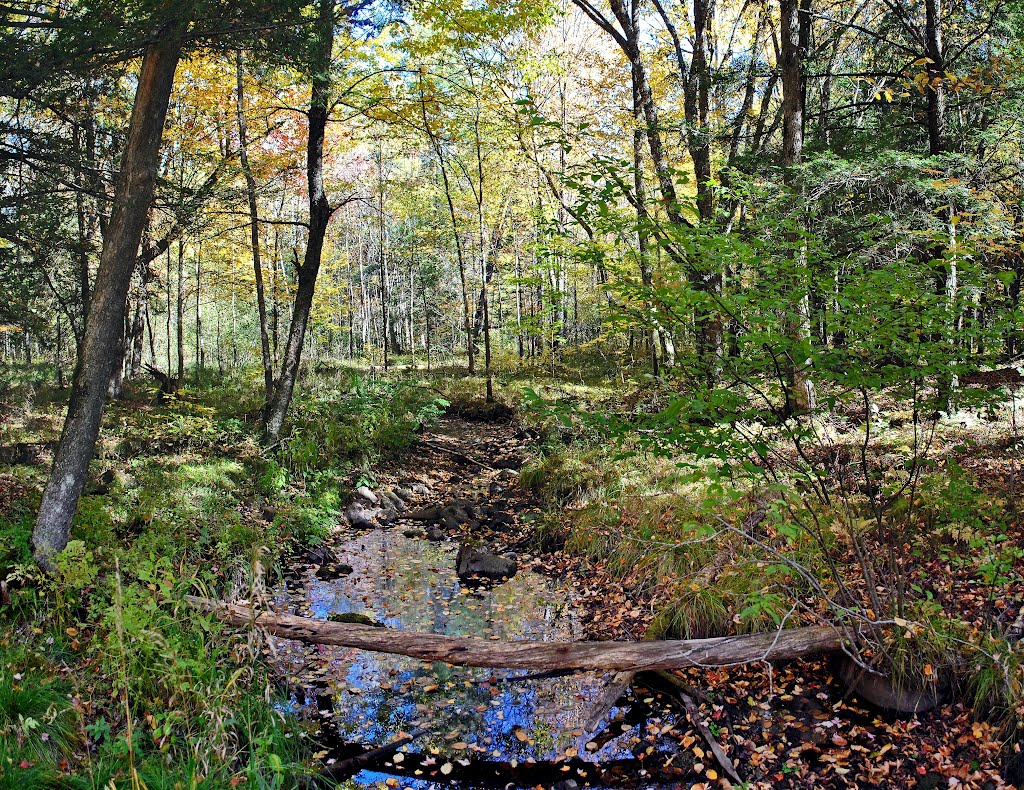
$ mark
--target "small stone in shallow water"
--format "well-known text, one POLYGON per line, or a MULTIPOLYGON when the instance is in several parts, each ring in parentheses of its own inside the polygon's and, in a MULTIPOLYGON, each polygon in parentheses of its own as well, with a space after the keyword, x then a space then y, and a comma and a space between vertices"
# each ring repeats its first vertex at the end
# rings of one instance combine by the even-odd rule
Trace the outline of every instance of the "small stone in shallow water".
POLYGON ((404 501, 390 489, 386 489, 381 493, 381 497, 385 502, 390 503, 391 507, 398 511, 404 510, 406 506, 404 501))
POLYGON ((345 515, 351 526, 358 529, 367 529, 374 527, 374 518, 381 514, 382 511, 378 508, 369 508, 358 500, 350 504, 346 510, 345 515))
POLYGON ((365 625, 384 628, 384 624, 362 613, 346 612, 348 613, 330 613, 327 618, 328 622, 365 625))
POLYGON ((325 563, 318 568, 315 573, 316 578, 325 581, 329 581, 352 574, 354 570, 353 566, 343 563, 325 563))
POLYGON ((477 549, 462 545, 460 549, 456 561, 457 575, 463 581, 474 579, 484 579, 492 581, 503 581, 514 576, 519 568, 514 560, 477 549))
POLYGON ((324 545, 320 545, 312 548, 308 551, 307 556, 308 562, 317 564, 336 563, 337 557, 333 550, 329 547, 324 545))

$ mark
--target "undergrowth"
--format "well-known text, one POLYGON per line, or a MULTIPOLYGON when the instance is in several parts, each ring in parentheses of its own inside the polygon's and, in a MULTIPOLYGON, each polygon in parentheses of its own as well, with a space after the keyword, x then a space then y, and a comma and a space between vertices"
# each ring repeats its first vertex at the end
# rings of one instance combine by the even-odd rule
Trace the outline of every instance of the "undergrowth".
MULTIPOLYGON (((373 381, 345 368, 325 371, 307 370, 284 443, 270 452, 260 447, 257 421, 259 380, 253 375, 190 377, 179 397, 159 404, 147 386, 131 385, 127 401, 109 404, 87 491, 74 518, 71 539, 51 577, 42 576, 31 559, 30 535, 47 469, 45 460, 0 468, 0 618, 6 625, 0 637, 0 788, 154 788, 294 787, 315 771, 313 730, 285 711, 288 703, 266 664, 260 640, 232 634, 185 602, 185 596, 263 596, 289 551, 316 542, 337 523, 351 483, 374 461, 410 446, 420 426, 439 417, 446 402, 436 393, 407 382, 373 381)), ((47 443, 56 439, 63 403, 47 377, 34 370, 8 378, 3 390, 11 399, 3 440, 47 443)))

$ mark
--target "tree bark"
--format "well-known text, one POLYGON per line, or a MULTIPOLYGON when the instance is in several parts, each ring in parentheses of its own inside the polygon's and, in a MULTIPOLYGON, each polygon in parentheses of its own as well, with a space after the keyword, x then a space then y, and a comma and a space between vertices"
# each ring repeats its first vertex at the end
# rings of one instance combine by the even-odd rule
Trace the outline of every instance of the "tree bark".
POLYGON ((176 316, 177 376, 179 380, 184 381, 185 361, 184 321, 185 309, 185 294, 184 281, 185 277, 184 260, 184 248, 183 243, 179 238, 177 248, 177 293, 176 316))
MULTIPOLYGON (((680 205, 661 134, 657 110, 640 47, 640 30, 639 1, 632 0, 627 9, 625 0, 610 0, 610 8, 621 30, 616 29, 609 20, 596 13, 587 0, 574 0, 575 4, 616 41, 629 61, 633 80, 643 113, 648 144, 666 216, 671 223, 681 228, 694 228, 694 223, 685 216, 680 205)), ((695 350, 702 376, 708 384, 715 384, 720 374, 723 345, 723 323, 713 306, 721 292, 722 276, 714 265, 694 265, 670 244, 665 244, 666 251, 687 274, 695 290, 707 296, 695 308, 695 350)), ((709 100, 710 84, 706 73, 695 77, 688 116, 700 122, 702 95, 705 106, 709 100)), ((710 177, 710 139, 705 153, 698 136, 693 137, 694 166, 699 180, 704 172, 705 187, 710 177)), ((698 198, 710 223, 713 213, 713 193, 700 186, 698 198)), ((710 0, 701 0, 700 12, 705 28, 696 39, 706 49, 705 32, 711 16, 710 0)), ((676 44, 679 36, 663 8, 658 8, 676 44)), ((695 67, 707 73, 706 51, 696 57, 695 67)), ((694 70, 692 66, 685 78, 689 83, 694 70)), ((708 117, 709 108, 705 107, 704 118, 708 117)), ((670 338, 663 334, 662 338, 667 344, 670 338)))
POLYGON ((330 69, 334 37, 334 0, 321 0, 316 33, 318 40, 311 68, 311 96, 308 117, 307 172, 309 215, 309 232, 303 261, 297 272, 297 287, 288 339, 284 354, 279 382, 267 409, 264 436, 266 443, 272 445, 279 441, 285 418, 292 398, 314 296, 326 231, 332 212, 324 187, 324 141, 329 112, 330 69))
POLYGON ((634 189, 636 203, 637 225, 637 251, 638 265, 642 284, 649 295, 646 306, 648 311, 649 330, 651 350, 652 375, 656 378, 660 376, 658 349, 658 337, 659 331, 654 325, 654 309, 650 299, 653 294, 653 275, 649 257, 649 248, 648 229, 650 222, 646 206, 646 190, 644 180, 641 117, 638 88, 634 78, 633 83, 633 113, 635 126, 633 136, 634 189))
POLYGON ((239 138, 239 155, 246 186, 250 218, 250 242, 254 273, 260 332, 262 364, 264 373, 265 395, 265 404, 269 403, 273 394, 273 361, 271 353, 260 246, 259 225, 256 185, 247 152, 247 126, 244 111, 245 105, 241 50, 236 54, 237 104, 236 110, 239 138))
POLYGON ((464 255, 447 167, 444 160, 443 149, 440 141, 430 125, 426 109, 426 100, 423 89, 421 76, 420 87, 420 101, 425 133, 427 134, 437 156, 443 183, 445 196, 451 220, 460 280, 463 309, 463 322, 467 348, 467 370, 470 375, 475 374, 475 346, 464 255))
POLYGON ((62 435, 57 447, 51 475, 44 492, 33 535, 34 555, 41 566, 52 570, 55 556, 67 545, 74 513, 87 478, 88 468, 98 436, 107 389, 123 338, 126 300, 156 182, 162 133, 177 65, 180 59, 183 24, 176 20, 165 27, 147 49, 142 64, 121 167, 116 184, 112 210, 107 229, 62 435))
POLYGON ((927 66, 929 85, 927 94, 928 106, 928 117, 929 154, 933 156, 943 153, 944 149, 946 103, 946 93, 944 84, 945 74, 942 28, 942 9, 941 0, 925 0, 926 15, 925 40, 929 62, 927 66))
POLYGON ((626 671, 630 672, 700 666, 725 666, 750 662, 788 660, 840 649, 850 638, 831 626, 809 626, 764 633, 703 639, 627 642, 598 641, 576 642, 496 641, 482 638, 412 633, 373 626, 325 621, 285 614, 261 613, 245 606, 190 597, 191 604, 214 612, 219 619, 232 625, 258 627, 276 636, 314 644, 332 645, 407 656, 428 661, 442 661, 453 665, 535 670, 626 671))
MULTIPOLYGON (((803 62, 807 41, 800 15, 810 16, 809 0, 781 0, 781 67, 783 94, 783 162, 785 183, 793 195, 798 195, 800 189, 794 168, 803 161, 804 85, 803 62)), ((799 228, 786 233, 790 297, 784 320, 789 347, 785 356, 785 411, 789 415, 812 412, 815 408, 815 391, 810 375, 810 361, 806 352, 810 341, 809 302, 804 274, 806 256, 799 228)))

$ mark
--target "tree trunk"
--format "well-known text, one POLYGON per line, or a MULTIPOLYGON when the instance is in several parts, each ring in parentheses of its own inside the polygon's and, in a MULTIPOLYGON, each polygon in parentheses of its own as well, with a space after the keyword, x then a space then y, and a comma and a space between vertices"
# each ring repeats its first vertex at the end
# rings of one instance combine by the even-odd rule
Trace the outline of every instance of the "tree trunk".
POLYGON ((179 239, 177 253, 177 287, 176 332, 177 358, 177 377, 180 381, 184 381, 185 361, 184 320, 185 310, 185 294, 184 281, 185 277, 184 260, 184 245, 179 239))
POLYGON ((427 661, 439 661, 454 665, 514 669, 547 670, 640 671, 689 667, 728 666, 743 663, 788 660, 839 649, 851 639, 832 626, 809 626, 764 633, 703 639, 627 642, 540 642, 527 640, 497 641, 482 638, 413 633, 366 625, 325 621, 285 614, 260 613, 244 606, 188 597, 191 604, 214 612, 223 622, 244 627, 257 627, 279 637, 315 644, 324 644, 407 656, 427 661))
MULTIPOLYGON (((657 110, 641 53, 639 3, 634 0, 627 12, 624 0, 610 0, 610 7, 623 32, 618 34, 607 22, 601 26, 614 37, 630 63, 632 76, 644 117, 648 145, 667 217, 673 225, 692 228, 693 224, 682 212, 661 137, 657 110)), ((713 384, 720 376, 723 331, 721 317, 711 308, 721 291, 722 277, 713 264, 694 265, 670 244, 665 244, 666 252, 686 271, 694 289, 709 296, 698 305, 695 316, 695 345, 699 366, 707 383, 713 384)), ((699 125, 702 94, 707 118, 710 85, 707 73, 698 77, 691 95, 691 117, 695 115, 699 125)), ((694 165, 700 181, 702 171, 706 171, 705 186, 710 176, 710 139, 704 145, 695 136, 691 153, 695 152, 694 165)), ((699 199, 710 223, 713 210, 712 191, 699 186, 699 199)), ((710 19, 711 5, 707 0, 698 0, 705 27, 710 19)), ((666 14, 661 15, 676 43, 679 38, 666 14)), ((706 72, 706 51, 697 56, 695 66, 703 65, 702 70, 706 72)), ((662 334, 664 345, 669 348, 670 338, 662 334)), ((703 45, 705 31, 698 37, 703 45)))
POLYGON ((247 149, 247 128, 244 110, 245 105, 241 50, 236 55, 237 104, 236 110, 239 139, 239 152, 240 162, 245 179, 250 219, 250 242, 254 273, 260 332, 262 364, 264 373, 265 403, 269 403, 273 393, 273 360, 271 355, 263 274, 261 258, 256 184, 249 161, 247 149))
POLYGON ((265 441, 271 445, 278 443, 293 393, 302 353, 308 321, 313 301, 327 226, 332 213, 325 190, 323 176, 325 132, 329 114, 330 66, 334 36, 334 0, 321 0, 316 34, 318 38, 317 52, 311 65, 311 97, 308 115, 307 172, 309 215, 309 230, 303 263, 298 267, 296 296, 293 304, 292 319, 284 355, 279 382, 267 410, 264 435, 265 441))
POLYGON ((142 64, 124 152, 78 362, 74 378, 67 415, 48 484, 44 492, 33 535, 34 555, 43 568, 53 569, 55 556, 67 545, 74 513, 86 479, 98 435, 108 386, 122 341, 126 300, 156 182, 162 132, 181 49, 182 23, 176 21, 166 26, 147 49, 142 64))
MULTIPOLYGON (((784 383, 787 414, 809 413, 815 409, 815 391, 810 375, 809 344, 810 340, 809 303, 805 279, 806 257, 799 228, 786 233, 789 286, 789 302, 784 319, 785 331, 789 344, 785 358, 784 383)), ((783 92, 783 162, 785 182, 794 196, 798 197, 799 185, 794 168, 802 162, 803 142, 804 89, 803 61, 807 39, 800 15, 810 16, 809 0, 781 0, 781 68, 783 92)))
POLYGON ((429 138, 437 156, 442 177, 445 196, 451 220, 459 272, 463 307, 463 319, 467 350, 467 368, 470 375, 475 373, 474 339, 465 261, 451 189, 449 178, 441 144, 430 125, 426 109, 426 99, 423 92, 421 79, 420 92, 421 108, 425 131, 429 138))
MULTIPOLYGON (((635 125, 633 137, 634 189, 636 203, 637 223, 637 247, 638 265, 642 284, 649 294, 653 293, 653 277, 649 257, 648 228, 649 220, 646 207, 646 191, 644 182, 642 144, 643 133, 640 124, 640 112, 638 87, 634 79, 633 84, 633 112, 635 125)), ((660 374, 657 337, 658 329, 651 324, 649 331, 651 342, 651 354, 652 374, 656 379, 660 374)), ((654 310, 649 298, 646 305, 648 312, 647 321, 654 321, 654 310)))
POLYGON ((935 156, 944 152, 946 100, 944 56, 942 38, 942 9, 941 0, 925 0, 926 19, 925 40, 929 62, 927 66, 929 85, 927 93, 928 107, 927 117, 930 155, 935 156))
POLYGON ((146 302, 148 293, 147 272, 147 267, 143 264, 139 273, 135 310, 133 316, 128 347, 128 357, 125 374, 129 380, 136 378, 141 374, 144 349, 146 302))
POLYGON ((202 270, 201 265, 202 247, 199 243, 196 250, 196 275, 195 288, 196 292, 195 307, 195 322, 196 326, 195 349, 195 382, 199 385, 201 373, 205 366, 205 347, 203 341, 203 335, 201 301, 201 280, 202 270))

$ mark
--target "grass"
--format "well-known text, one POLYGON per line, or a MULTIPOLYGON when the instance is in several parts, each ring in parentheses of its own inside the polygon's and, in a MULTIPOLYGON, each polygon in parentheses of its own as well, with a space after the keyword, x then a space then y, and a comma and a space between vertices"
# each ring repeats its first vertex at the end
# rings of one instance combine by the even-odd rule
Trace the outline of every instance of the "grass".
MULTIPOLYGON (((183 605, 182 595, 261 592, 290 548, 316 542, 337 522, 350 485, 381 459, 410 446, 420 425, 437 418, 445 407, 477 414, 484 387, 482 377, 439 377, 411 368, 384 378, 341 364, 306 367, 287 442, 271 454, 260 447, 253 415, 258 407, 259 371, 222 378, 208 374, 165 406, 138 400, 109 408, 88 495, 82 499, 57 582, 42 579, 32 568, 29 545, 33 516, 46 474, 45 462, 0 469, 0 523, 0 575, 10 590, 0 616, 12 624, 2 662, 33 673, 32 695, 4 674, 0 712, 0 787, 100 787, 134 781, 149 787, 225 787, 236 781, 259 787, 293 786, 306 774, 315 745, 300 722, 285 717, 261 645, 234 637, 183 605), (47 718, 55 728, 46 741, 27 721, 47 718), (18 757, 30 741, 36 750, 26 769, 18 757)), ((538 454, 523 468, 521 480, 549 506, 537 540, 586 559, 653 606, 655 613, 648 635, 690 638, 775 629, 799 606, 820 616, 833 614, 822 602, 822 592, 836 593, 829 561, 853 568, 849 525, 866 541, 880 538, 863 494, 830 506, 813 502, 796 474, 768 484, 737 461, 725 472, 718 458, 697 457, 700 425, 678 416, 657 430, 675 431, 690 444, 663 453, 638 431, 611 432, 590 417, 612 409, 621 418, 665 408, 675 391, 671 382, 607 382, 589 367, 569 385, 544 366, 523 366, 496 376, 496 398, 538 436, 538 454), (765 516, 752 527, 743 522, 767 503, 765 516), (529 393, 562 403, 548 409, 529 393), (808 531, 816 523, 826 525, 816 541, 808 531), (749 540, 726 528, 743 528, 749 540)), ((934 584, 935 567, 949 568, 978 600, 994 603, 1021 583, 1022 560, 1007 505, 980 489, 962 469, 932 466, 914 499, 890 510, 882 524, 902 530, 917 574, 908 581, 907 628, 892 629, 881 648, 896 682, 910 688, 929 675, 949 672, 979 715, 1003 722, 1008 734, 1024 714, 1022 648, 1001 643, 993 627, 958 609, 958 598, 934 584)), ((8 395, 3 441, 55 440, 62 403, 41 371, 21 371, 0 388, 8 395)), ((885 437, 883 470, 903 469, 902 433, 885 437)), ((828 436, 854 444, 861 433, 836 421, 828 436)))
POLYGON ((22 759, 34 763, 46 763, 76 748, 82 739, 78 712, 71 705, 72 685, 56 676, 57 670, 46 658, 24 647, 0 644, 0 745, 0 763, 5 755, 19 754, 22 759))
MULTIPOLYGON (((315 767, 316 742, 308 725, 281 712, 286 706, 258 641, 224 631, 210 616, 200 616, 184 602, 184 595, 254 594, 264 589, 291 548, 315 542, 337 522, 350 482, 368 463, 409 446, 419 425, 441 413, 437 395, 407 382, 369 381, 348 367, 309 373, 296 403, 288 441, 274 453, 261 448, 252 415, 260 399, 258 374, 220 378, 207 373, 168 404, 158 404, 139 386, 108 407, 87 491, 75 516, 70 543, 59 559, 55 577, 40 576, 31 559, 30 536, 47 469, 45 462, 0 468, 0 579, 6 583, 0 618, 10 626, 0 645, 0 788, 69 787, 223 788, 240 784, 267 789, 294 786, 315 767)), ((42 370, 13 371, 0 388, 7 396, 4 441, 55 441, 63 405, 42 370)))
MULTIPOLYGON (((666 419, 644 417, 672 402, 658 387, 639 387, 642 397, 624 391, 614 407, 598 397, 568 409, 542 403, 533 423, 546 427, 539 453, 523 468, 522 482, 548 503, 551 512, 537 541, 582 557, 649 602, 655 612, 647 637, 694 638, 774 629, 781 623, 798 624, 804 612, 831 619, 838 615, 831 599, 840 595, 846 607, 862 620, 894 619, 906 625, 882 629, 884 639, 864 647, 899 688, 920 688, 938 680, 949 683, 982 715, 1010 725, 1021 718, 1024 678, 1019 646, 1010 649, 999 637, 993 623, 978 617, 977 601, 1001 602, 1024 582, 1024 553, 1018 543, 1020 524, 1006 495, 993 496, 956 463, 957 455, 989 446, 975 439, 996 431, 990 422, 982 432, 966 432, 953 420, 939 424, 932 455, 924 459, 922 480, 914 488, 902 489, 914 440, 908 420, 873 426, 867 457, 873 486, 886 494, 900 492, 878 518, 864 487, 857 487, 859 448, 865 437, 864 422, 826 416, 806 439, 803 456, 792 453, 768 477, 763 460, 752 465, 742 446, 718 446, 717 426, 704 420, 688 423, 686 407, 666 419), (857 545, 867 547, 884 608, 877 612, 866 594, 856 555, 857 545), (885 577, 889 534, 898 535, 901 580, 885 577), (828 464, 846 453, 853 480, 841 483, 840 470, 828 464), (831 485, 831 499, 812 496, 808 481, 831 485), (763 506, 766 516, 752 526, 743 522, 763 506), (645 440, 652 436, 670 437, 665 445, 645 440), (897 583, 902 586, 902 605, 895 598, 897 583), (613 418, 591 417, 607 411, 613 418)), ((788 450, 767 426, 745 425, 756 442, 788 450)), ((1002 447, 1007 440, 994 436, 991 447, 1002 447)))

